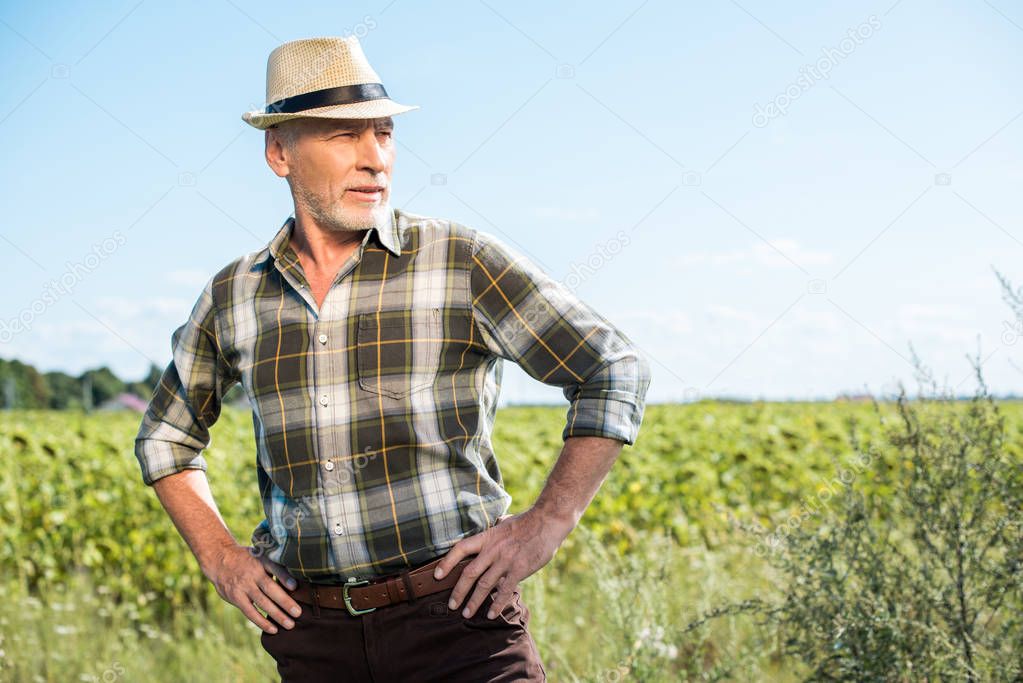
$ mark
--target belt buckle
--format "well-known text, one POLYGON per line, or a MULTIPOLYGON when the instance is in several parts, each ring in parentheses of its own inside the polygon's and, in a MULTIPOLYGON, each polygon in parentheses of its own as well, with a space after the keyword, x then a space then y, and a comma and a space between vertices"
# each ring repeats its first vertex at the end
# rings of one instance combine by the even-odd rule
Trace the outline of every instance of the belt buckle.
POLYGON ((347 610, 351 615, 355 616, 375 611, 375 607, 362 610, 357 609, 353 607, 349 593, 350 588, 363 585, 367 585, 371 582, 367 580, 358 580, 354 577, 350 577, 343 586, 342 591, 344 603, 347 610))

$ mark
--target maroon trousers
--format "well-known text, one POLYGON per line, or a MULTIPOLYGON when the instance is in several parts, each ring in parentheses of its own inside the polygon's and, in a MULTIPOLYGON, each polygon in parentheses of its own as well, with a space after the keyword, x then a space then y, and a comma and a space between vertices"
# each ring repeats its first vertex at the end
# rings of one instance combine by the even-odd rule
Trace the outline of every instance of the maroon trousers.
POLYGON ((351 682, 384 683, 399 682, 490 683, 520 681, 540 682, 547 680, 535 642, 527 629, 531 614, 516 590, 512 601, 492 620, 485 617, 493 599, 489 594, 472 617, 464 618, 461 613, 468 596, 458 610, 448 610, 447 603, 453 588, 360 615, 299 601, 303 611, 290 631, 279 624, 277 634, 261 633, 261 645, 276 661, 282 683, 351 682))

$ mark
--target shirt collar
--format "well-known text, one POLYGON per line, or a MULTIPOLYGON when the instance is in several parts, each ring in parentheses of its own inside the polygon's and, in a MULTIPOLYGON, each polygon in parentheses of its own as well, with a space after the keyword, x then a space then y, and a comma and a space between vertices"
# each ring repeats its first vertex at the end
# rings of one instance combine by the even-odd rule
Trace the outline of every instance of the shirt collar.
MULTIPOLYGON (((291 246, 290 239, 292 235, 295 223, 295 216, 290 215, 269 243, 257 253, 252 263, 252 267, 258 266, 270 258, 289 264, 297 261, 297 257, 291 246)), ((389 222, 381 228, 376 227, 370 228, 367 240, 375 233, 381 245, 397 257, 401 255, 402 233, 402 223, 397 216, 397 209, 392 209, 389 213, 389 222)))

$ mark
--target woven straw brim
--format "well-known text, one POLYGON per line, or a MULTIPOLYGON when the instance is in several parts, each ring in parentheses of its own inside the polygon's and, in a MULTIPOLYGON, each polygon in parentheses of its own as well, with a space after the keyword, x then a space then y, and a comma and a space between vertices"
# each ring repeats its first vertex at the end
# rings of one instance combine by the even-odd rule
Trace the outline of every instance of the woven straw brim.
POLYGON ((294 113, 278 113, 268 114, 259 110, 242 113, 241 119, 257 129, 264 130, 274 124, 287 120, 304 117, 350 119, 366 119, 390 116, 418 109, 420 105, 403 105, 388 99, 380 99, 340 105, 334 105, 306 110, 294 113))

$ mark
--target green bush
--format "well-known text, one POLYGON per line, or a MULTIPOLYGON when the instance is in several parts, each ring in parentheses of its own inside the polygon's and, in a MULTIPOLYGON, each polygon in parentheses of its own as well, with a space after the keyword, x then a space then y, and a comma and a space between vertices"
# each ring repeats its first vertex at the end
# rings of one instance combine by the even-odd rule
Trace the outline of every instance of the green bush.
POLYGON ((810 681, 1023 681, 1023 475, 1018 442, 1010 439, 1004 415, 987 391, 978 361, 975 366, 979 387, 973 399, 964 404, 938 388, 917 361, 922 395, 912 401, 901 384, 894 415, 882 418, 884 441, 863 440, 852 425, 850 438, 860 456, 861 472, 839 478, 842 484, 818 514, 769 532, 756 530, 758 554, 766 555, 785 578, 783 600, 752 603, 747 610, 763 615, 783 636, 786 653, 807 665, 810 681))

